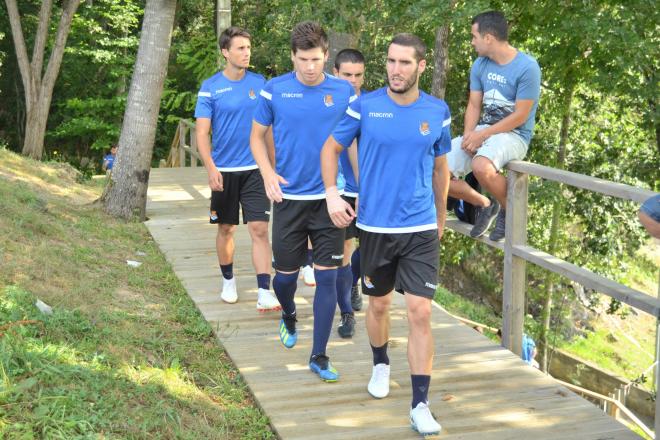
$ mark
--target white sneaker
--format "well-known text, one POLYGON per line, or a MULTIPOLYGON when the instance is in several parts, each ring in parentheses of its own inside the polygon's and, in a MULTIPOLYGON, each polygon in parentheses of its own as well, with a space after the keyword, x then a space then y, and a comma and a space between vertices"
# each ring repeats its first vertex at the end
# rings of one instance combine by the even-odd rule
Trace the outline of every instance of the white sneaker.
POLYGON ((221 298, 223 301, 231 304, 236 303, 238 298, 236 286, 236 282, 235 278, 229 279, 223 279, 221 298))
POLYGON ((307 265, 303 267, 302 271, 304 283, 308 286, 314 286, 317 284, 316 283, 314 275, 314 270, 312 266, 307 265))
POLYGON ((429 408, 428 403, 420 402, 416 407, 410 410, 410 421, 412 429, 416 431, 424 436, 429 435, 436 435, 440 433, 441 427, 434 418, 429 408))
POLYGON ((370 395, 377 399, 385 398, 389 393, 390 369, 390 365, 380 363, 372 367, 372 375, 367 388, 370 395))
POLYGON ((270 290, 259 288, 258 292, 258 296, 257 300, 256 307, 259 312, 272 311, 276 311, 281 310, 281 306, 276 298, 270 290))

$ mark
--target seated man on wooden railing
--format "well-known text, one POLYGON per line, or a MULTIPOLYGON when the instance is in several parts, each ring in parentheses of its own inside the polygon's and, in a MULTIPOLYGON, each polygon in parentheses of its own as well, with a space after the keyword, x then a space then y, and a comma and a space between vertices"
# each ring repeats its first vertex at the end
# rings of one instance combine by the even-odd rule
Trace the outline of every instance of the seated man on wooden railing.
POLYGON ((476 15, 472 22, 472 44, 479 56, 472 66, 470 77, 470 95, 465 115, 463 136, 452 139, 452 149, 447 158, 452 177, 449 190, 450 197, 464 200, 478 207, 477 216, 470 236, 476 238, 484 234, 497 216, 496 225, 489 238, 497 242, 504 238, 506 195, 506 178, 498 172, 511 160, 519 160, 525 157, 532 134, 534 119, 540 92, 540 69, 535 59, 519 51, 508 43, 508 23, 501 12, 491 11, 476 15), (491 198, 480 194, 459 178, 472 170, 481 186, 490 193, 491 198))

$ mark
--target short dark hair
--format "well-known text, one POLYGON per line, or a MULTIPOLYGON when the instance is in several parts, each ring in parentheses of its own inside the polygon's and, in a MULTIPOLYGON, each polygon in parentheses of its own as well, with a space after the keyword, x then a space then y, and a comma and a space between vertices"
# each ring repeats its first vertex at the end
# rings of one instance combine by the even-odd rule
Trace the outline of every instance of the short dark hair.
POLYGON ((499 11, 489 11, 478 14, 474 17, 471 24, 477 24, 479 34, 483 36, 486 34, 491 34, 496 40, 505 42, 508 41, 508 23, 503 13, 499 11))
POLYGON ((294 54, 299 50, 308 50, 316 48, 321 48, 324 53, 327 52, 329 44, 327 34, 319 23, 311 21, 304 21, 297 24, 292 31, 291 36, 291 49, 294 54))
POLYGON ((218 42, 220 49, 229 49, 231 45, 231 40, 235 37, 244 37, 251 41, 251 36, 249 32, 242 28, 235 26, 231 26, 223 31, 220 36, 218 42))
POLYGON ((394 36, 389 45, 395 44, 403 46, 410 47, 414 48, 415 52, 415 57, 418 62, 423 59, 425 59, 426 51, 427 48, 424 42, 417 36, 413 34, 407 33, 401 33, 394 36))
POLYGON ((362 53, 356 49, 346 48, 337 53, 334 61, 334 65, 337 70, 339 70, 342 63, 346 63, 365 64, 365 59, 362 53))

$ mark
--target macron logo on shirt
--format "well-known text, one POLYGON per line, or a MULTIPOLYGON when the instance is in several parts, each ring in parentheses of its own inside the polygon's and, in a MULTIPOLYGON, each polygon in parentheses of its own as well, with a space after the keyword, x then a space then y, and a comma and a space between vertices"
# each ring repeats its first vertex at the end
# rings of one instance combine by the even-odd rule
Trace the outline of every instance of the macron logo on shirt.
POLYGON ((280 94, 282 98, 303 98, 303 93, 298 93, 284 92, 280 94))
POLYGON ((394 114, 390 112, 369 112, 368 116, 371 118, 394 118, 394 114))
POLYGON ((232 91, 232 87, 228 87, 221 89, 217 89, 215 92, 215 94, 220 94, 225 93, 231 91, 232 91))

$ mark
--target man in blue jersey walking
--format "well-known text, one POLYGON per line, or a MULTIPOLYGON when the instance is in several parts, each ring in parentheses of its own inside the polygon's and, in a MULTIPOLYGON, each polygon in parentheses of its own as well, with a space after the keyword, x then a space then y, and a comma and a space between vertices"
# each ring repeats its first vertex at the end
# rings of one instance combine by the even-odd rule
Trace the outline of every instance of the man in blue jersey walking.
POLYGON ((438 433, 441 429, 428 408, 428 396, 434 349, 430 323, 432 299, 437 287, 439 244, 446 218, 446 202, 449 180, 446 156, 451 144, 449 109, 445 102, 418 90, 418 79, 426 67, 424 42, 412 34, 399 34, 393 38, 388 48, 387 61, 388 86, 360 97, 351 103, 344 116, 324 145, 321 156, 322 169, 329 213, 334 223, 340 227, 346 226, 354 215, 353 209, 332 190, 337 173, 339 157, 343 149, 351 146, 354 139, 359 136, 358 160, 359 170, 359 204, 357 226, 360 230, 361 266, 363 293, 370 298, 366 318, 374 365, 367 389, 374 398, 385 398, 389 392, 390 367, 387 352, 389 333, 389 310, 394 290, 404 294, 409 325, 408 352, 413 396, 409 415, 412 428, 424 435, 438 433))
MULTIPOLYGON (((355 332, 355 324, 354 311, 360 310, 362 306, 362 298, 357 285, 360 276, 359 255, 359 250, 354 250, 353 240, 358 237, 358 230, 354 219, 345 230, 344 255, 342 266, 338 270, 337 293, 341 319, 338 329, 338 334, 343 338, 351 338, 355 332)), ((338 52, 335 58, 333 74, 339 78, 347 80, 353 87, 356 96, 361 96, 364 81, 365 61, 363 54, 359 50, 347 48, 338 52)), ((342 197, 354 209, 358 191, 357 178, 357 169, 353 167, 357 162, 357 145, 356 148, 344 150, 340 157, 340 161, 345 182, 344 193, 342 197), (349 159, 349 151, 354 157, 349 159)))
POLYGON ((505 237, 505 216, 507 185, 505 177, 498 172, 511 160, 520 160, 525 157, 533 131, 535 114, 540 93, 541 71, 535 59, 519 51, 508 43, 508 24, 503 14, 497 11, 490 11, 476 15, 472 21, 472 44, 479 56, 472 66, 470 77, 470 93, 465 115, 463 136, 453 139, 451 152, 447 155, 450 171, 454 177, 451 181, 449 195, 467 201, 477 207, 475 223, 470 235, 475 238, 484 235, 494 219, 496 224, 489 236, 490 240, 499 241, 505 237), (457 179, 472 171, 482 187, 493 196, 488 198, 474 190, 466 181, 457 179))
POLYGON ((312 244, 316 286, 313 308, 314 319, 313 342, 309 366, 323 381, 334 382, 340 376, 329 360, 326 350, 337 302, 337 268, 343 260, 344 230, 333 225, 326 207, 326 197, 319 167, 319 154, 324 141, 345 111, 354 90, 349 83, 323 73, 323 66, 327 60, 328 41, 326 33, 318 23, 308 21, 297 24, 291 34, 291 56, 295 71, 269 80, 261 92, 252 127, 251 148, 262 175, 267 195, 273 202, 273 248, 275 275, 273 286, 283 310, 279 328, 280 340, 285 347, 292 348, 297 340, 295 294, 299 269, 306 262, 308 237, 312 244), (267 154, 266 135, 271 125, 275 144, 276 171, 272 166, 267 154))
POLYGON ((259 171, 249 148, 249 138, 253 113, 257 102, 257 97, 266 81, 262 76, 247 70, 250 61, 251 47, 251 36, 246 30, 231 26, 220 35, 219 44, 227 63, 225 69, 204 81, 199 92, 195 115, 198 148, 208 174, 209 187, 212 191, 210 213, 210 222, 218 225, 216 247, 223 280, 221 299, 228 303, 234 303, 239 299, 233 274, 234 233, 239 221, 239 204, 242 208, 243 222, 247 223, 252 242, 252 260, 257 276, 258 293, 257 298, 257 309, 261 311, 280 310, 280 305, 270 291, 271 250, 268 238, 268 226, 270 206, 259 171), (212 148, 208 137, 212 126, 212 148))

